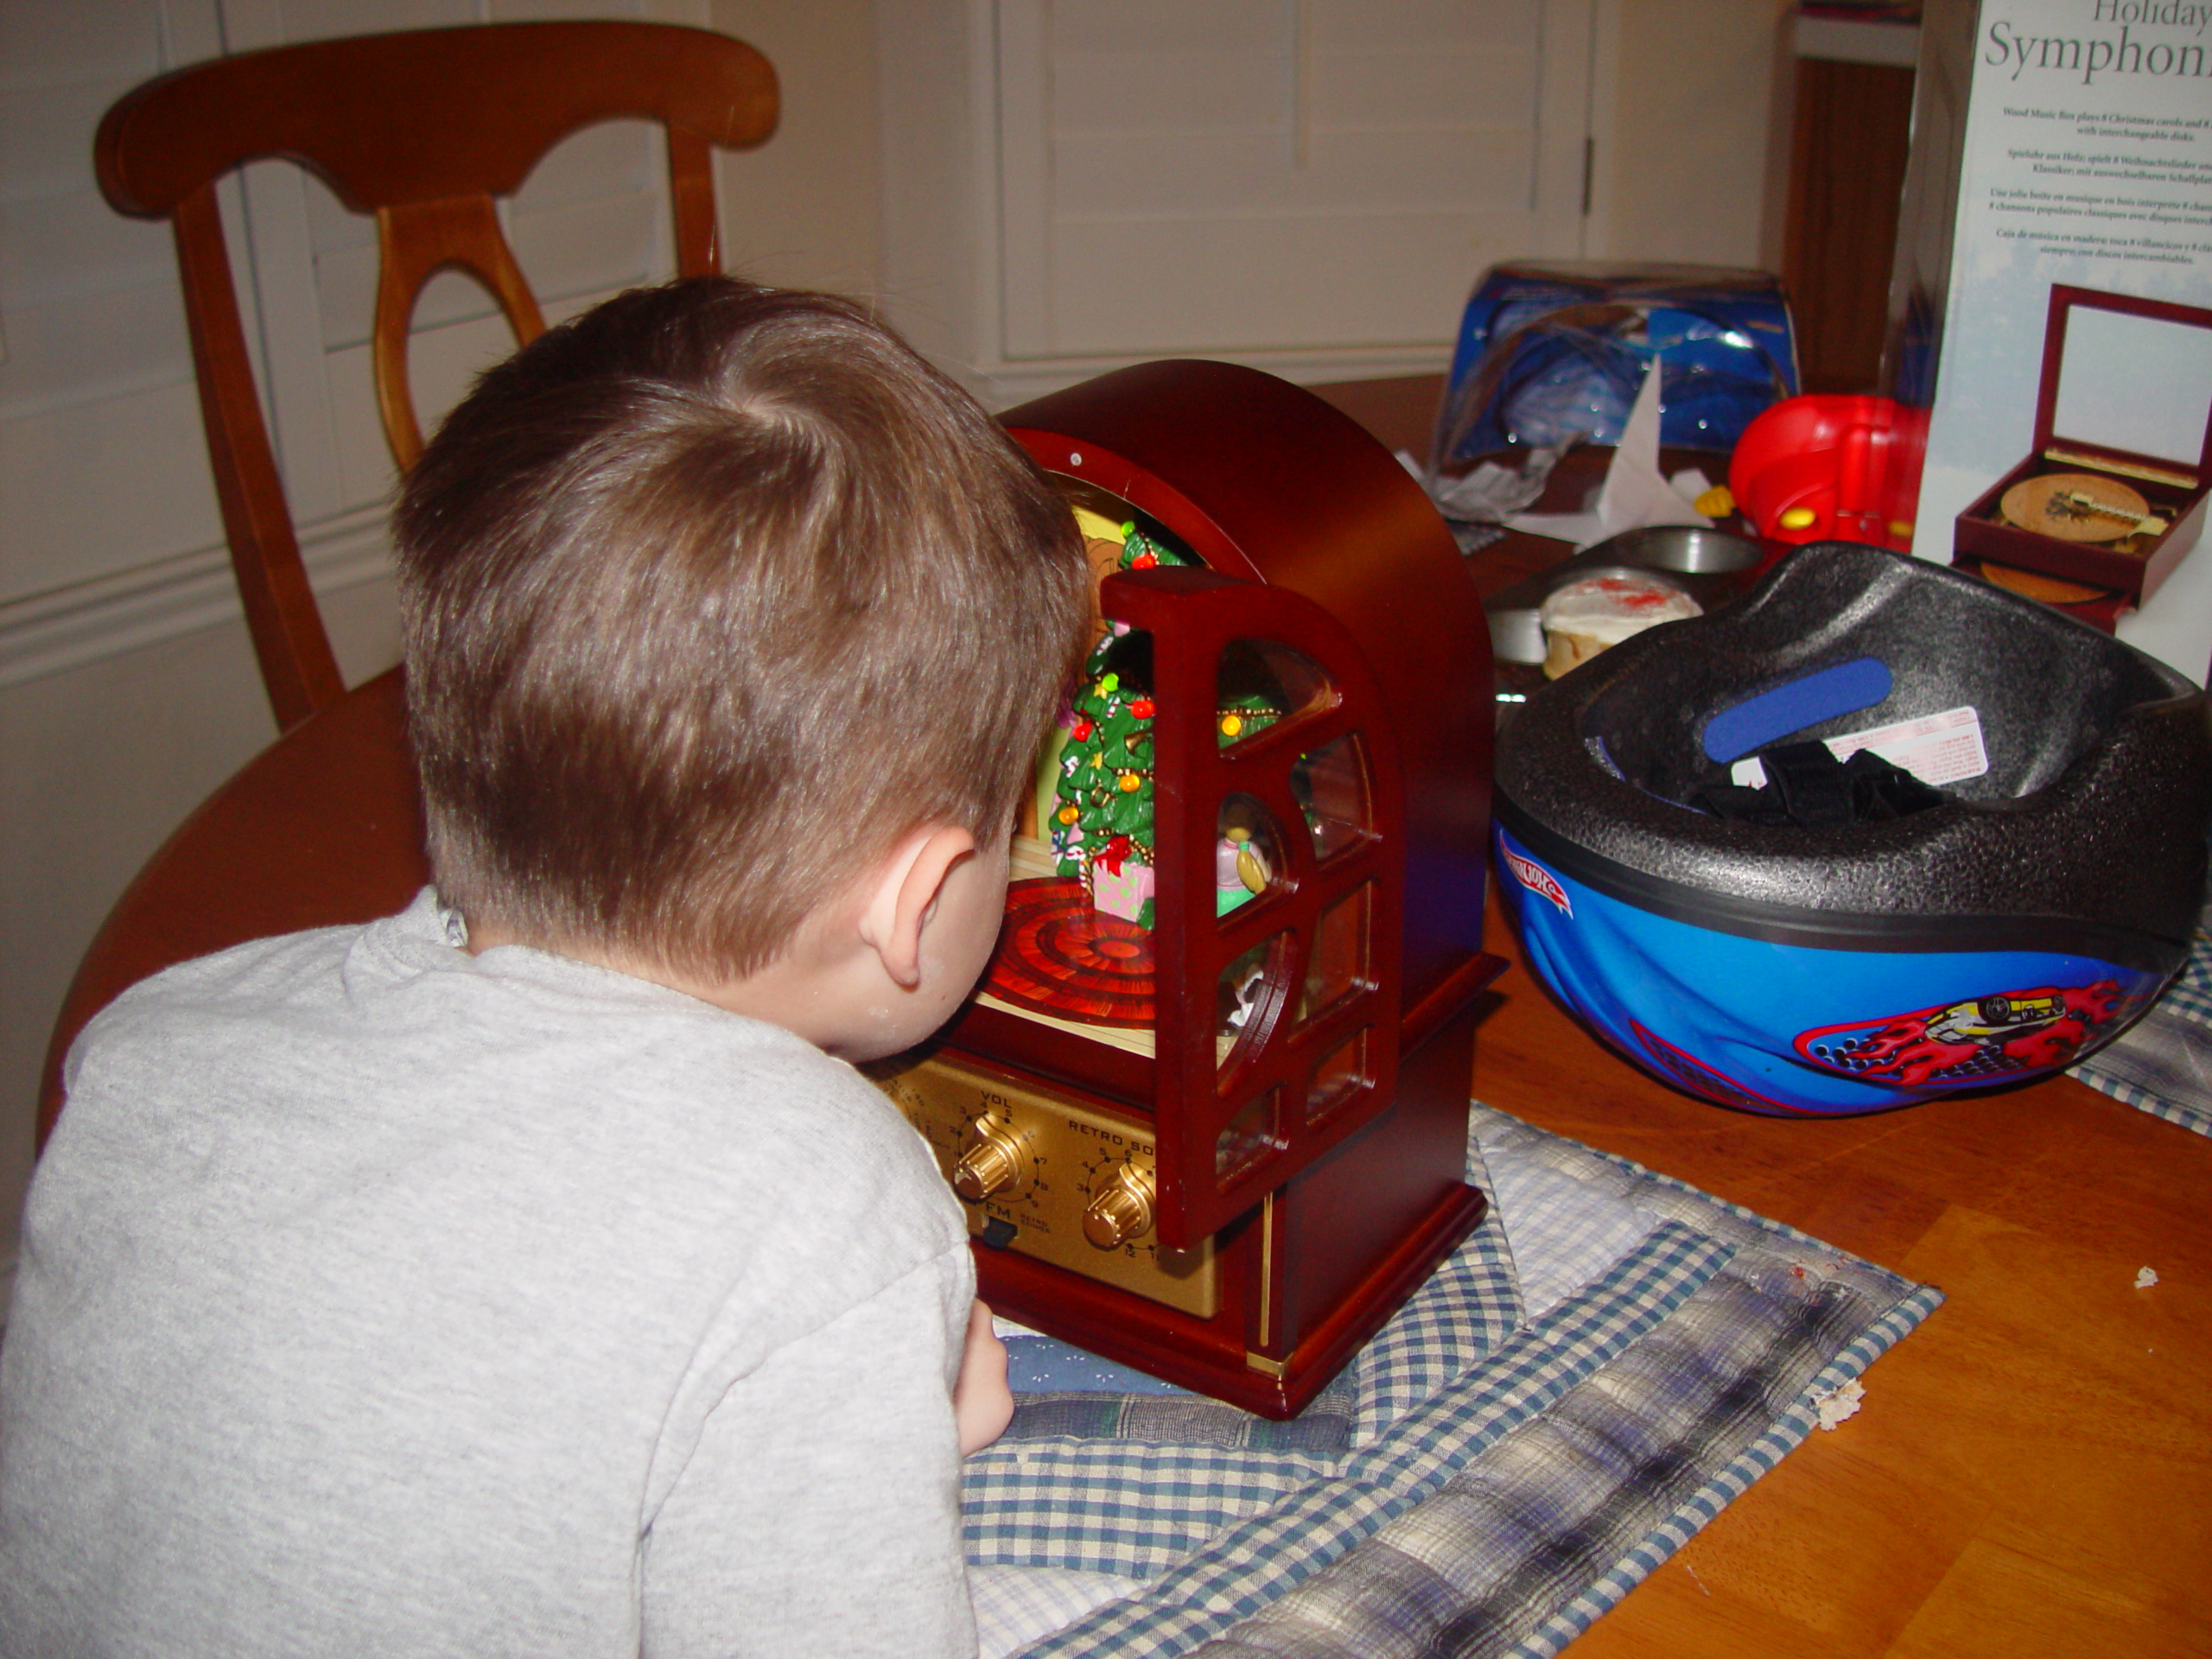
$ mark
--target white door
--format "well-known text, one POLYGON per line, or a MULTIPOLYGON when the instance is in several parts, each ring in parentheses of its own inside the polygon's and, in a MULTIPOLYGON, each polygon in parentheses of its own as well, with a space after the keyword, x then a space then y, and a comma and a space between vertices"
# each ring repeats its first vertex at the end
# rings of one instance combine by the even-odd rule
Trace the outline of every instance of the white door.
POLYGON ((1001 361, 1007 366, 1193 353, 1264 361, 1270 353, 1442 352, 1477 273, 1506 257, 1573 257, 1581 252, 1592 48, 1592 0, 999 0, 995 8, 1001 361))

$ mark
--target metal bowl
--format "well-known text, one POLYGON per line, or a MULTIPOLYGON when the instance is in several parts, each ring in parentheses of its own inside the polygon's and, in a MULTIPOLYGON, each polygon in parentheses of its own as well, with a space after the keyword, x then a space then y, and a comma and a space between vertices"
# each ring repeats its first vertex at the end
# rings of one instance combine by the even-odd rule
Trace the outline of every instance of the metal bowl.
POLYGON ((1630 530, 1596 544, 1577 557, 1595 563, 1631 565, 1650 569, 1694 575, 1720 575, 1748 569, 1760 561, 1764 552, 1758 542, 1718 529, 1685 525, 1660 525, 1630 530))

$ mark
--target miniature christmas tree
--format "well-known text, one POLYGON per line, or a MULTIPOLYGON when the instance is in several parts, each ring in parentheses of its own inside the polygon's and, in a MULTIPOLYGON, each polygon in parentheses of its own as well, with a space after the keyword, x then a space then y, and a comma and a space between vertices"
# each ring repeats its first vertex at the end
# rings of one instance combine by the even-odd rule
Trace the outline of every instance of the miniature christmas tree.
MULTIPOLYGON (((1148 927, 1152 924, 1154 865, 1153 722, 1150 638, 1111 623, 1092 652, 1078 689, 1061 721, 1065 734, 1057 757, 1057 780, 1048 826, 1059 874, 1084 880, 1096 908, 1148 927)), ((1217 713, 1217 741, 1224 747, 1281 719, 1287 705, 1255 656, 1228 677, 1217 713)), ((1118 527, 1122 543, 1116 568, 1128 570, 1192 563, 1130 521, 1118 527)))
MULTIPOLYGON (((1153 702, 1150 694, 1149 638, 1113 623, 1105 630, 1085 666, 1081 683, 1063 721, 1068 734, 1060 753, 1051 841, 1062 874, 1083 879, 1097 900, 1102 877, 1111 888, 1105 907, 1148 925, 1150 873, 1153 863, 1153 702)), ((1167 549, 1131 522, 1122 525, 1119 569, 1134 569, 1189 563, 1187 557, 1167 549)))

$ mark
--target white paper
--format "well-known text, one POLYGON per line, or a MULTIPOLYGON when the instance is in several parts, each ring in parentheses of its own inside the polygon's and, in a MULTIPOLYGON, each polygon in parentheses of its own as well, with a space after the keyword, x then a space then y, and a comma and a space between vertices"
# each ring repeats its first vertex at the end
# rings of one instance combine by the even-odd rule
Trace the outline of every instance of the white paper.
MULTIPOLYGON (((1839 761, 1862 748, 1872 748, 1879 757, 1933 787, 1985 774, 1989 767, 1978 712, 1971 706, 1962 706, 1915 719, 1830 737, 1824 741, 1839 761)), ((1731 770, 1731 781, 1744 787, 1764 788, 1768 779, 1756 755, 1735 762, 1731 770)))
POLYGON ((1659 470, 1660 401, 1661 367, 1656 359, 1648 371, 1618 444, 1593 510, 1578 514, 1518 514, 1506 520, 1509 528, 1567 541, 1579 551, 1625 531, 1652 525, 1679 524, 1710 527, 1713 522, 1677 492, 1659 470))

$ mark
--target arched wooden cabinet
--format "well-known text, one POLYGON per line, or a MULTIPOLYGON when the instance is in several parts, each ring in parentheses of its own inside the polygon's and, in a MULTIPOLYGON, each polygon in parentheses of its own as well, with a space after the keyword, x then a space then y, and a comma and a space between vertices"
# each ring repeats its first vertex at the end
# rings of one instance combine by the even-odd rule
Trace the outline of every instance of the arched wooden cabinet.
POLYGON ((885 1085, 923 1129, 970 1210, 982 1296, 1007 1316, 1169 1380, 1279 1418, 1300 1410, 1481 1218, 1484 1198, 1464 1181, 1466 1102, 1477 1000, 1500 964, 1481 950, 1492 721, 1487 629, 1451 537, 1415 483, 1364 431, 1307 392, 1257 372, 1207 361, 1166 361, 1118 372, 1027 404, 1004 417, 1017 441, 1081 503, 1145 525, 1197 563, 1110 575, 1101 588, 1103 615, 1148 641, 1154 888, 1150 931, 1093 918, 1079 884, 1017 880, 998 957, 981 994, 933 1046, 886 1069, 885 1085), (1231 738, 1218 712, 1231 686, 1265 685, 1268 719, 1231 738), (1249 901, 1217 901, 1217 859, 1232 847, 1252 854, 1249 901))

